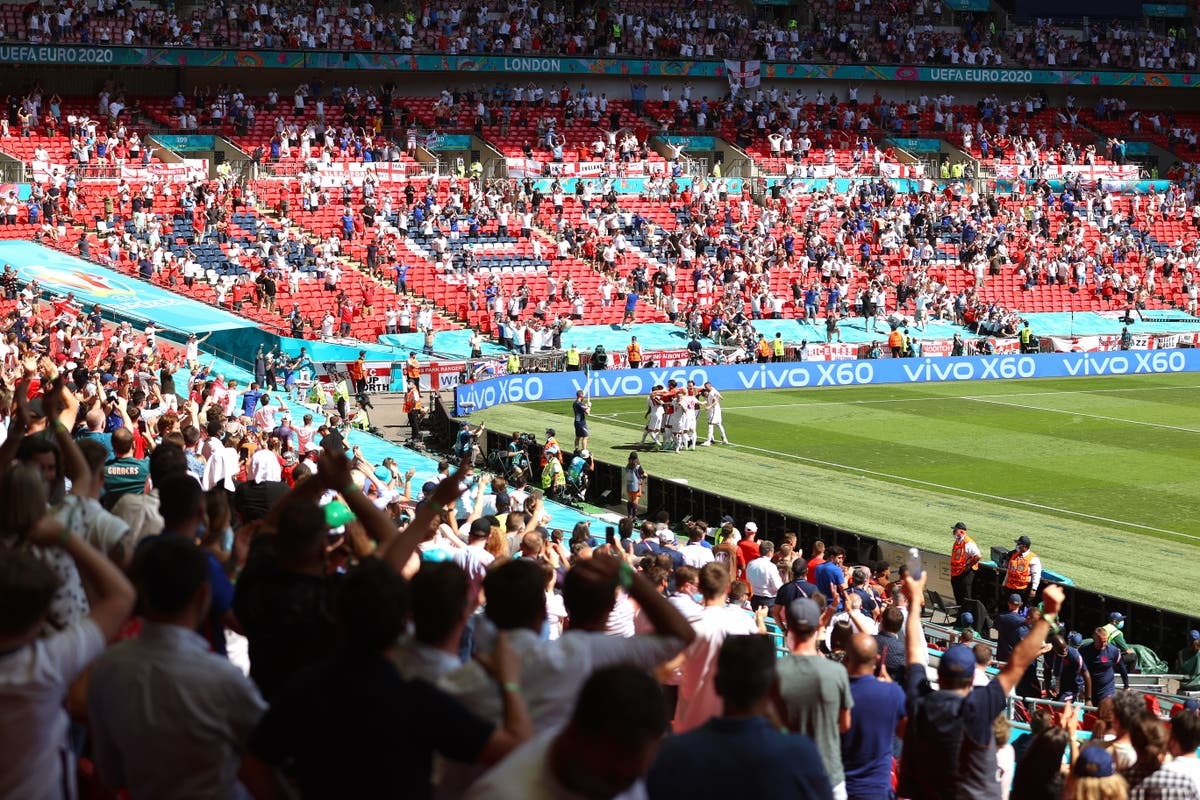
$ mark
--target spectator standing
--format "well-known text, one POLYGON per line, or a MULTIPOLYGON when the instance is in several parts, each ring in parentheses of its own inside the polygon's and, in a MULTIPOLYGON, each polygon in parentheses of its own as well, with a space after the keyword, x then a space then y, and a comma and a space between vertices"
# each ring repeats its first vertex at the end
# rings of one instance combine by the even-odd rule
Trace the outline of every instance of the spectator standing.
POLYGON ((830 800, 833 796, 817 747, 808 736, 798 733, 783 733, 769 723, 767 716, 773 690, 777 685, 774 645, 768 637, 738 634, 725 639, 720 648, 716 667, 715 688, 723 703, 723 712, 695 730, 666 739, 647 777, 647 789, 650 800, 692 800, 699 797, 794 797, 830 800))
POLYGON ((1016 549, 1009 554, 1003 591, 1007 594, 1018 594, 1027 605, 1035 596, 1041 581, 1042 570, 1041 559, 1031 550, 1031 539, 1023 534, 1016 541, 1016 549))
POLYGON ((0 657, 0 750, 6 755, 0 762, 0 795, 7 797, 71 797, 74 792, 74 757, 68 741, 69 720, 64 705, 69 687, 102 652, 107 640, 114 638, 132 611, 136 593, 123 574, 107 557, 65 528, 58 520, 43 516, 25 537, 30 547, 60 548, 72 559, 80 574, 95 590, 89 613, 49 636, 41 637, 46 616, 60 581, 51 567, 26 549, 0 548, 0 657))
POLYGON ((1181 690, 1186 691, 1200 690, 1200 630, 1192 630, 1188 631, 1187 646, 1178 652, 1173 666, 1176 673, 1188 677, 1181 684, 1181 690))
POLYGON ((1197 750, 1200 746, 1200 716, 1194 711, 1182 710, 1172 718, 1168 747, 1172 758, 1143 780, 1130 794, 1131 800, 1194 800, 1200 797, 1200 760, 1197 756, 1197 750))
POLYGON ((954 644, 942 654, 938 667, 938 690, 933 689, 925 674, 925 643, 921 620, 921 603, 928 572, 916 579, 907 576, 904 584, 909 606, 906 631, 909 670, 907 676, 908 716, 898 794, 908 797, 949 797, 966 799, 997 800, 1001 797, 993 722, 1006 706, 1006 699, 1040 651, 1064 597, 1062 589, 1052 585, 1044 591, 1044 615, 1037 619, 997 677, 983 686, 973 687, 976 659, 970 646, 954 644))
POLYGON ((845 665, 849 674, 850 692, 853 702, 850 727, 841 736, 841 752, 848 796, 857 800, 887 800, 891 797, 894 739, 903 736, 906 713, 906 701, 903 689, 891 680, 881 680, 874 675, 879 654, 877 640, 868 634, 860 633, 853 636, 847 649, 845 665))
POLYGON ((822 626, 822 611, 813 599, 801 598, 793 601, 786 609, 787 630, 790 638, 791 653, 778 660, 780 718, 789 730, 811 736, 817 745, 836 798, 847 798, 841 754, 841 735, 851 729, 851 711, 854 704, 846 669, 840 664, 825 658, 818 651, 818 635, 822 626))
POLYGON ((774 543, 768 540, 759 544, 759 556, 748 563, 745 571, 751 594, 751 607, 756 610, 761 607, 771 608, 775 602, 775 598, 783 586, 780 570, 773 561, 774 543))
POLYGON ((761 621, 765 616, 765 609, 760 610, 757 616, 759 623, 741 608, 727 605, 731 579, 728 568, 725 564, 713 562, 703 566, 699 573, 699 586, 703 601, 699 619, 693 624, 695 639, 684 654, 678 706, 675 718, 674 730, 681 733, 697 728, 719 712, 720 706, 714 683, 716 662, 723 642, 727 636, 759 634, 761 621))
POLYGON ((246 792, 237 779, 245 743, 267 707, 256 689, 237 667, 213 651, 196 631, 207 618, 211 592, 208 583, 208 563, 204 553, 189 540, 179 537, 158 537, 147 542, 138 555, 134 570, 144 622, 139 636, 113 647, 99 659, 88 680, 88 707, 94 759, 100 780, 111 789, 127 788, 133 797, 161 797, 242 796, 246 792))
POLYGON ((1116 672, 1121 673, 1124 689, 1129 690, 1128 671, 1119 649, 1108 642, 1107 631, 1103 626, 1095 629, 1092 644, 1081 648, 1080 654, 1090 675, 1090 702, 1097 706, 1103 699, 1113 696, 1116 692, 1116 672))

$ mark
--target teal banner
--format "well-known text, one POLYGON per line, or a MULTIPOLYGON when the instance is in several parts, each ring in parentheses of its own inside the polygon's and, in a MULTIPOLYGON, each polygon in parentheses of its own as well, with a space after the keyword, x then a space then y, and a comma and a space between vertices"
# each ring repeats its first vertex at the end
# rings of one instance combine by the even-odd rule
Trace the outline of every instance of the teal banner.
POLYGON ((990 0, 943 0, 943 5, 947 8, 953 11, 968 12, 986 12, 990 10, 990 0))
POLYGON ((1144 141, 1132 141, 1126 140, 1125 147, 1125 154, 1128 156, 1145 156, 1151 154, 1151 143, 1144 141))
POLYGON ((658 137, 669 144, 681 146, 687 151, 710 151, 716 149, 716 142, 715 137, 702 136, 665 135, 658 137))
POLYGON ((434 137, 426 137, 426 149, 438 151, 457 151, 470 150, 471 146, 471 136, 467 135, 438 134, 434 137))
POLYGON ((200 152, 215 150, 215 137, 211 135, 165 134, 155 134, 152 138, 164 147, 176 152, 200 152))
POLYGON ((887 140, 897 147, 911 153, 936 153, 941 151, 942 141, 937 139, 905 138, 891 137, 887 140))
MULTIPOLYGON (((532 73, 659 78, 680 77, 725 78, 724 61, 654 60, 603 58, 419 55, 366 52, 241 51, 188 48, 162 48, 32 45, 0 45, 0 63, 47 65, 249 68, 480 73, 532 73)), ((1140 72, 953 67, 880 66, 795 63, 763 63, 761 80, 893 81, 960 84, 995 83, 1022 85, 1082 85, 1112 87, 1165 87, 1192 88, 1200 83, 1200 73, 1140 72)))
POLYGON ((1142 3, 1142 12, 1144 16, 1154 18, 1182 18, 1187 16, 1188 7, 1183 4, 1142 3))

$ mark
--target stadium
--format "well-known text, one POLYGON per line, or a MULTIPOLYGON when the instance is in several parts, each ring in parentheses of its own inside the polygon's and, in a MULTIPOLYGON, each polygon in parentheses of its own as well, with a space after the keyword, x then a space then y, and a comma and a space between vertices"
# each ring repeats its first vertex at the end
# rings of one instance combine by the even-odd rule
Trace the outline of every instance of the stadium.
POLYGON ((0 749, 0 797, 382 796, 659 798, 744 793, 822 798, 1200 798, 1200 622, 1192 574, 1197 555, 1200 196, 1195 5, 964 0, 715 0, 705 3, 300 6, 91 1, 0 5, 0 326, 0 749))

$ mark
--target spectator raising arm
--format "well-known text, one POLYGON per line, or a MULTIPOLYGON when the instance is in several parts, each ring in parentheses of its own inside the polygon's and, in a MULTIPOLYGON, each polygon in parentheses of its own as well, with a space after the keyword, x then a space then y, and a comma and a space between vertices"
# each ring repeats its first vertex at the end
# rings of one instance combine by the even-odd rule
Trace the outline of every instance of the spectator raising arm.
POLYGON ((136 596, 134 589, 120 569, 108 558, 85 541, 74 536, 54 517, 46 515, 29 534, 29 543, 43 547, 61 547, 73 558, 82 578, 94 591, 89 617, 97 626, 107 641, 113 640, 131 614, 136 596))

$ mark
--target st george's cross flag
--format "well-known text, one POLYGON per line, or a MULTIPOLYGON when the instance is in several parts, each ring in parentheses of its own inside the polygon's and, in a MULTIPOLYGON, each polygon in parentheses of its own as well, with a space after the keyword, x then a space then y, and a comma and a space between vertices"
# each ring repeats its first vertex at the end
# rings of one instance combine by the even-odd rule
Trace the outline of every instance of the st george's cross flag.
POLYGON ((761 61, 741 61, 725 59, 725 66, 730 86, 739 86, 743 88, 751 88, 759 86, 761 82, 761 61))

